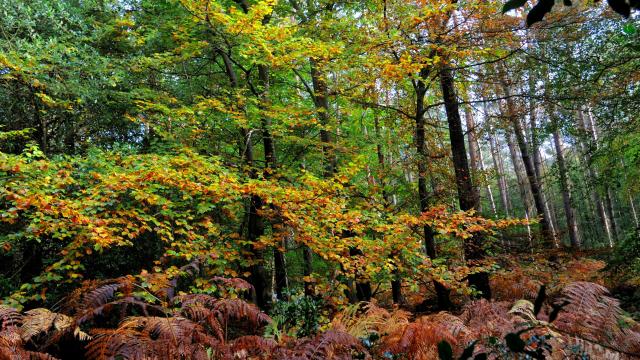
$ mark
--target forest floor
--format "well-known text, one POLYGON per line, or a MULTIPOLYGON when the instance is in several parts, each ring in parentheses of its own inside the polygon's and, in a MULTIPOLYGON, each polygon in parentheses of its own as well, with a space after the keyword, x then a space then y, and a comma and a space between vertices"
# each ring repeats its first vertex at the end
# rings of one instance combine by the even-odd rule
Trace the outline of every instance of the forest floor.
MULTIPOLYGON (((405 305, 400 307, 389 304, 390 294, 379 292, 375 300, 344 306, 340 311, 329 312, 320 305, 309 303, 304 296, 281 303, 280 313, 272 310, 268 315, 231 292, 215 296, 183 293, 141 292, 141 283, 133 276, 109 280, 88 282, 67 297, 56 310, 39 308, 22 312, 0 304, 0 359, 338 359, 436 359, 640 359, 639 287, 607 267, 600 252, 567 253, 559 250, 541 253, 495 258, 500 268, 491 276, 492 300, 474 299, 462 295, 452 296, 454 307, 449 311, 437 311, 424 304, 433 304, 435 300, 427 285, 405 295, 405 305)), ((240 291, 251 288, 244 280, 218 278, 218 283, 240 291)))

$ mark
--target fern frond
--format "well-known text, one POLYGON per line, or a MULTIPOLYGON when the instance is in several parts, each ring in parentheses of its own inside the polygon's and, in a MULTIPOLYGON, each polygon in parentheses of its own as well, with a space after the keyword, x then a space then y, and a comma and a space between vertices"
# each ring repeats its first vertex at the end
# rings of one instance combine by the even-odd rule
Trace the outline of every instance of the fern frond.
POLYGON ((76 324, 80 325, 93 320, 97 317, 108 317, 113 311, 118 310, 120 319, 124 318, 133 307, 146 316, 151 315, 162 315, 166 312, 163 307, 147 303, 139 300, 133 297, 124 297, 97 307, 87 309, 76 316, 76 324))
POLYGON ((477 335, 470 329, 469 329, 459 317, 447 312, 440 312, 435 314, 426 316, 425 319, 432 323, 445 329, 452 335, 454 336, 459 343, 465 343, 474 339, 477 335))
POLYGON ((71 329, 74 324, 74 320, 70 317, 66 315, 53 312, 43 308, 37 308, 25 312, 25 316, 23 320, 23 324, 20 330, 20 334, 24 342, 30 341, 35 337, 41 334, 46 334, 54 331, 63 332, 71 329))
POLYGON ((254 288, 250 283, 243 279, 239 278, 228 278, 217 276, 210 279, 214 282, 224 285, 225 287, 233 289, 239 292, 242 291, 250 291, 254 288))
POLYGON ((418 319, 399 331, 388 335, 382 339, 382 344, 380 348, 381 353, 389 352, 393 354, 401 355, 409 359, 437 359, 437 344, 442 341, 446 341, 453 346, 458 344, 456 337, 449 331, 448 326, 431 320, 426 316, 418 319))
POLYGON ((528 300, 519 300, 515 302, 515 303, 509 311, 508 314, 517 315, 525 321, 535 323, 538 321, 534 313, 534 304, 528 300))
POLYGON ((21 313, 15 309, 9 306, 3 305, 0 304, 0 330, 4 330, 10 327, 18 327, 22 325, 23 317, 21 313))
POLYGON ((133 286, 134 279, 131 275, 118 278, 99 281, 87 281, 79 288, 75 290, 65 299, 63 308, 65 312, 70 314, 74 313, 84 313, 103 306, 115 300, 118 292, 122 293, 124 297, 130 296, 133 286))
POLYGON ((186 305, 180 310, 180 314, 194 322, 204 326, 207 326, 217 339, 224 342, 225 338, 223 327, 214 311, 199 303, 194 303, 186 305))
POLYGON ((330 327, 335 330, 344 331, 356 337, 365 337, 371 333, 386 334, 394 331, 405 326, 409 323, 409 319, 410 313, 404 310, 396 309, 389 311, 376 305, 375 301, 368 303, 360 303, 349 306, 333 318, 330 327), (363 314, 360 310, 364 310, 363 314))
POLYGON ((303 343, 295 349, 295 353, 299 359, 317 360, 332 359, 345 359, 343 360, 353 359, 355 354, 362 354, 367 355, 366 351, 359 340, 359 339, 345 332, 333 330, 328 330, 318 335, 311 340, 303 343))
POLYGON ((21 360, 25 359, 42 360, 56 360, 58 359, 46 353, 27 350, 24 347, 24 343, 20 335, 15 328, 10 328, 12 329, 0 331, 0 359, 5 360, 21 360))
POLYGON ((493 336, 501 338, 508 333, 516 330, 518 321, 509 316, 508 312, 511 307, 511 303, 507 302, 493 302, 482 299, 469 302, 463 307, 463 311, 460 317, 464 324, 475 333, 485 337, 493 336))
POLYGON ((246 322, 249 325, 253 327, 258 327, 266 325, 271 322, 271 318, 256 306, 239 299, 220 299, 212 305, 213 310, 217 312, 225 323, 230 319, 246 322))
POLYGON ((565 354, 578 358, 582 357, 583 358, 587 357, 591 359, 616 360, 620 360, 625 359, 625 356, 619 352, 604 347, 596 343, 574 337, 570 337, 564 349, 565 354))
POLYGON ((514 301, 522 299, 532 300, 536 297, 538 290, 542 284, 540 281, 534 280, 522 272, 522 270, 516 267, 506 272, 500 272, 492 276, 490 286, 491 284, 493 298, 500 301, 514 301))
POLYGON ((147 335, 131 329, 97 329, 92 331, 93 339, 86 347, 86 358, 92 360, 100 360, 113 359, 119 357, 127 359, 141 359, 153 356, 152 341, 147 335))
POLYGON ((260 336, 251 335, 247 336, 243 336, 236 339, 230 344, 230 351, 234 358, 255 358, 261 356, 268 359, 276 348, 278 344, 273 340, 264 338, 260 336))
POLYGON ((610 297, 607 289, 599 284, 587 282, 575 282, 566 286, 561 292, 559 300, 570 302, 560 312, 557 319, 553 324, 559 329, 570 334, 608 346, 626 353, 640 353, 640 332, 634 330, 634 321, 625 317, 617 299, 610 297))
POLYGON ((131 317, 124 320, 118 328, 114 330, 106 329, 94 330, 94 338, 87 346, 86 355, 88 359, 111 359, 115 358, 136 359, 208 359, 206 349, 214 347, 219 343, 214 339, 207 336, 201 326, 183 318, 137 317, 131 317))

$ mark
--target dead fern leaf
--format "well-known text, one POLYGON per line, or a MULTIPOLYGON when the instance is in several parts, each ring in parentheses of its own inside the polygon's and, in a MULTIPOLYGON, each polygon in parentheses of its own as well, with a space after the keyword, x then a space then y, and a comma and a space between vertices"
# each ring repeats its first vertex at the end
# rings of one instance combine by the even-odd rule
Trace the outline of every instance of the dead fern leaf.
POLYGON ((362 345, 359 339, 343 331, 329 330, 320 334, 308 341, 303 342, 295 349, 293 357, 297 359, 312 360, 322 360, 326 359, 341 360, 349 360, 353 359, 355 354, 362 355, 367 359, 369 355, 362 345))
POLYGON ((185 318, 131 317, 124 320, 116 330, 107 329, 94 330, 94 338, 87 346, 86 355, 88 359, 111 359, 115 358, 136 359, 208 359, 207 349, 217 347, 218 341, 208 336, 201 326, 185 318))
POLYGON ((405 328, 383 337, 379 352, 382 354, 388 352, 408 359, 425 360, 437 359, 437 344, 442 341, 446 341, 454 347, 458 344, 456 337, 450 332, 448 327, 442 323, 433 321, 426 316, 420 318, 406 326, 405 328))
POLYGON ((230 351, 234 358, 239 359, 244 359, 260 357, 267 359, 269 358, 278 345, 274 340, 264 338, 260 336, 252 335, 247 336, 243 336, 236 339, 230 344, 230 351))
POLYGON ((3 305, 0 304, 0 330, 4 330, 10 327, 17 327, 21 326, 23 320, 23 316, 20 312, 13 308, 9 306, 3 305))

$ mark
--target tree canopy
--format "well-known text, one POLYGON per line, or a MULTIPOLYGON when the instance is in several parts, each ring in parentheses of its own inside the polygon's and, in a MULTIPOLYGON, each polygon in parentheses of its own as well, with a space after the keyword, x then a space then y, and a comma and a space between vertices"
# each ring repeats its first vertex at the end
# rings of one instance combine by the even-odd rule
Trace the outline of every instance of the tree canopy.
POLYGON ((572 354, 596 357, 609 351, 627 357, 640 350, 640 330, 634 304, 640 282, 640 224, 637 210, 640 187, 640 38, 637 1, 579 2, 532 1, 370 0, 148 0, 28 1, 0 0, 0 327, 0 356, 54 356, 64 358, 261 358, 249 349, 261 349, 268 358, 438 358, 521 355, 540 359, 579 346, 572 354), (590 323, 580 328, 579 294, 589 299, 590 323), (603 285, 627 295, 621 305, 603 285), (428 315, 413 319, 405 310, 428 315), (480 324, 491 313, 493 325, 480 324))

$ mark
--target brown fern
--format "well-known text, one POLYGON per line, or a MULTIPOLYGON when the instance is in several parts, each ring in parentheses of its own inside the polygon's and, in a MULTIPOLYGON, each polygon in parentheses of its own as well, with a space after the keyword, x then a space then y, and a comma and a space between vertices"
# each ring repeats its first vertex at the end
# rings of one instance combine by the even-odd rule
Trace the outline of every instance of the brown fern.
POLYGON ((407 325, 410 313, 404 310, 396 309, 389 311, 379 306, 374 302, 368 303, 360 303, 352 305, 335 315, 331 322, 331 329, 344 331, 356 337, 365 337, 372 333, 385 334, 392 332, 407 325))
POLYGON ((76 315, 75 319, 77 325, 82 325, 99 317, 108 317, 117 311, 118 320, 124 319, 133 309, 137 309, 141 313, 146 316, 155 315, 162 315, 167 311, 163 307, 145 302, 134 297, 131 296, 118 299, 104 304, 94 308, 88 308, 76 315))
POLYGON ((26 359, 41 360, 58 360, 49 354, 42 352, 38 352, 25 349, 23 339, 14 327, 9 329, 0 331, 0 360, 22 360, 26 359))
POLYGON ((627 353, 640 354, 640 332, 636 331, 636 322, 624 316, 618 300, 611 297, 608 290, 599 284, 587 282, 574 282, 566 286, 562 291, 557 301, 565 301, 569 303, 563 308, 554 324, 557 328, 569 334, 627 353))
POLYGON ((22 326, 23 316, 20 312, 13 308, 9 306, 3 305, 0 304, 0 330, 5 330, 8 328, 17 327, 22 326))
POLYGON ((120 357, 128 359, 208 359, 207 349, 215 347, 218 342, 207 335, 201 326, 185 318, 131 317, 124 320, 117 329, 102 329, 93 331, 95 338, 87 346, 86 355, 88 359, 111 359, 120 357))
POLYGON ((134 279, 131 275, 118 278, 99 281, 87 281, 79 288, 73 291, 70 295, 65 298, 63 309, 64 313, 72 314, 86 312, 101 307, 110 302, 116 299, 117 292, 120 292, 125 297, 130 296, 133 286, 134 279))
POLYGON ((317 335, 311 339, 304 339, 299 341, 294 344, 293 348, 287 349, 281 348, 276 350, 273 357, 275 359, 287 360, 291 359, 308 360, 322 360, 326 359, 339 360, 350 360, 356 357, 370 359, 370 356, 359 340, 359 339, 343 331, 329 330, 317 335))
POLYGON ((175 301, 181 305, 181 314, 200 324, 208 325, 211 329, 221 340, 226 338, 226 334, 223 334, 222 329, 227 329, 230 322, 242 323, 245 328, 250 328, 254 329, 259 328, 271 322, 271 318, 254 305, 239 299, 217 299, 207 295, 199 294, 177 296, 175 301))
POLYGON ((254 335, 247 336, 243 336, 236 339, 230 344, 230 351, 234 359, 255 359, 259 358, 266 359, 270 359, 274 351, 278 345, 275 341, 254 335))
POLYGON ((52 312, 50 310, 42 308, 37 308, 25 312, 23 319, 22 325, 18 331, 24 343, 30 342, 39 344, 44 348, 57 341, 65 335, 71 334, 81 341, 86 341, 90 339, 89 335, 81 330, 75 323, 74 319, 64 314, 52 312))
POLYGON ((427 317, 421 317, 404 328, 383 338, 382 344, 379 350, 381 354, 387 352, 399 355, 409 359, 424 360, 437 359, 437 344, 442 341, 446 341, 454 347, 458 344, 456 337, 450 332, 448 327, 442 323, 433 321, 427 317))
POLYGON ((460 317, 469 330, 484 337, 492 336, 502 338, 508 333, 515 330, 519 321, 508 314, 508 312, 511 308, 511 302, 493 302, 482 299, 469 302, 463 307, 463 311, 460 317))

